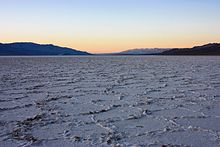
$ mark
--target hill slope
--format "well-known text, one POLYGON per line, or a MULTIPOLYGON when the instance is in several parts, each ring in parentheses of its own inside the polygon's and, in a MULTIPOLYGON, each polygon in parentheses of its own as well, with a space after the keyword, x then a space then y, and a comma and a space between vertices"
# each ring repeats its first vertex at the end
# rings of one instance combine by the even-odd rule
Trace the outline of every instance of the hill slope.
POLYGON ((149 55, 161 53, 169 49, 155 48, 156 49, 150 48, 141 48, 139 49, 132 49, 128 50, 118 53, 115 54, 122 55, 149 55))
POLYGON ((2 56, 6 56, 29 55, 90 55, 89 53, 76 50, 69 48, 61 47, 50 44, 46 45, 39 44, 26 42, 21 42, 23 43, 14 43, 4 44, 0 43, 0 55, 2 56))
POLYGON ((192 48, 178 49, 173 49, 166 51, 163 52, 158 55, 220 55, 220 43, 209 43, 211 44, 207 44, 202 46, 197 46, 192 48))

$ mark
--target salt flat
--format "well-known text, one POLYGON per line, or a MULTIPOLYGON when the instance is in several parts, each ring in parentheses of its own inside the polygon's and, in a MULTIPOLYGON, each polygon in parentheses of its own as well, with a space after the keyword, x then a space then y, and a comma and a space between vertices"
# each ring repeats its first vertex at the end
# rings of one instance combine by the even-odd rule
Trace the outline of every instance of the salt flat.
POLYGON ((0 57, 0 146, 6 147, 15 146, 86 146, 157 146, 165 145, 172 146, 215 147, 220 146, 220 58, 212 56, 136 56, 100 57, 90 56, 88 57, 0 57))

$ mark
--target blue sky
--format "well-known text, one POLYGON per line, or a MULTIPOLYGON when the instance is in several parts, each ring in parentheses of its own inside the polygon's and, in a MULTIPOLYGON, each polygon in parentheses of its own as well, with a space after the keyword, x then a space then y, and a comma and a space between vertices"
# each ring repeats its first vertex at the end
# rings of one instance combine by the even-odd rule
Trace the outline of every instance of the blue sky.
POLYGON ((58 1, 50 0, 0 0, 0 16, 1 20, 0 27, 0 42, 30 41, 40 43, 50 43, 75 48, 92 52, 112 52, 119 51, 131 48, 148 47, 188 47, 203 44, 210 42, 220 42, 220 0, 62 0, 58 1))

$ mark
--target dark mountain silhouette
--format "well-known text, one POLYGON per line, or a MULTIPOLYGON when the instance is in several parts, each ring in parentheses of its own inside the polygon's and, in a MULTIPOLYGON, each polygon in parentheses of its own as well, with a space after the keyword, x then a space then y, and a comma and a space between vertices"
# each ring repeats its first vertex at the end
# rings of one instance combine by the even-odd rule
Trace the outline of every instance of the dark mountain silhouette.
POLYGON ((178 49, 178 48, 165 51, 159 54, 160 55, 220 55, 220 43, 209 43, 211 44, 207 44, 202 46, 198 46, 191 48, 186 48, 178 49))
POLYGON ((156 48, 152 48, 134 49, 123 51, 124 52, 115 53, 103 54, 106 55, 120 55, 118 56, 125 55, 160 55, 220 55, 220 43, 211 43, 202 46, 198 46, 191 48, 156 48))
MULTIPOLYGON (((76 50, 74 49, 63 47, 56 46, 51 44, 39 44, 28 42, 19 42, 17 43, 12 43, 4 44, 0 43, 0 56, 8 56, 31 55, 60 55, 91 55, 90 53, 76 50)), ((220 55, 220 43, 211 43, 202 46, 198 46, 191 48, 176 48, 163 51, 165 49, 155 49, 155 51, 152 49, 137 49, 125 51, 120 53, 116 53, 108 54, 106 55, 220 55)))
POLYGON ((45 45, 28 42, 17 42, 19 43, 14 43, 4 44, 0 43, 0 55, 4 56, 8 56, 27 55, 64 55, 90 55, 90 53, 85 52, 76 50, 69 48, 56 46, 51 44, 47 44, 45 45))

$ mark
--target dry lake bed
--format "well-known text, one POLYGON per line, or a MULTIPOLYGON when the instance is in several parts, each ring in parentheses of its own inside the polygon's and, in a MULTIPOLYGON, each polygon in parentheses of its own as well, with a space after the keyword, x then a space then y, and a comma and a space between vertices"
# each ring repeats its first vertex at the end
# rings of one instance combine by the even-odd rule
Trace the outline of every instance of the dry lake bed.
POLYGON ((94 56, 80 57, 0 57, 0 146, 5 147, 28 146, 50 146, 54 147, 69 146, 83 147, 90 146, 94 147, 99 146, 147 146, 151 147, 172 146, 215 147, 220 146, 220 57, 210 56, 145 56, 101 57, 94 56))

